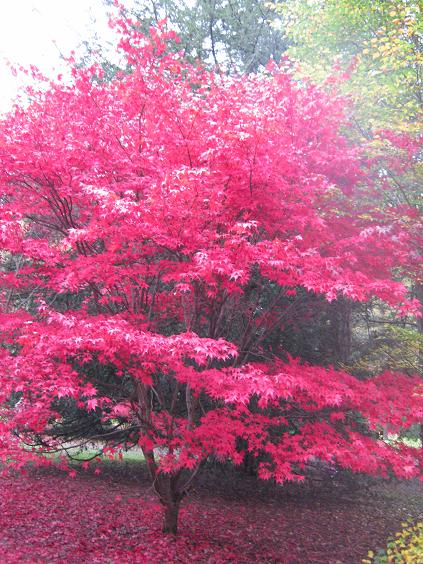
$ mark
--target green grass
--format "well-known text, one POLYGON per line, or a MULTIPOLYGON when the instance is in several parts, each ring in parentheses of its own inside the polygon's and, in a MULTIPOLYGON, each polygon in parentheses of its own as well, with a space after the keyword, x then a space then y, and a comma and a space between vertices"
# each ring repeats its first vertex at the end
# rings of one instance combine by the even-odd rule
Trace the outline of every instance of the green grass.
POLYGON ((384 439, 385 442, 389 444, 401 444, 401 443, 405 445, 413 448, 420 449, 422 446, 421 440, 419 438, 415 437, 399 437, 398 435, 394 435, 388 434, 388 438, 384 439))
POLYGON ((120 462, 144 462, 144 457, 141 451, 130 450, 126 451, 121 451, 121 458, 118 453, 112 457, 108 455, 100 454, 98 450, 87 448, 82 449, 78 447, 71 447, 65 451, 46 454, 44 456, 54 459, 58 459, 63 456, 70 455, 69 457, 72 461, 79 462, 90 461, 97 462, 99 458, 103 462, 109 463, 120 462))

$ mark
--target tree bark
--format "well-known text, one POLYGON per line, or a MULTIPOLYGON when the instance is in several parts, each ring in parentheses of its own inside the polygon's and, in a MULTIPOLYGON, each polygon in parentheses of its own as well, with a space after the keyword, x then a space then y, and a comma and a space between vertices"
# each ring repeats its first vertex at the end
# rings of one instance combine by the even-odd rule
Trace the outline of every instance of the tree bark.
POLYGON ((177 502, 171 502, 164 504, 164 510, 162 531, 163 533, 176 535, 177 534, 179 507, 180 504, 177 502))
POLYGON ((352 341, 352 313, 351 302, 344 297, 340 297, 329 305, 329 317, 332 329, 333 353, 333 359, 334 361, 342 364, 347 363, 351 355, 352 341))
MULTIPOLYGON (((417 283, 414 289, 415 297, 420 301, 421 307, 421 312, 422 316, 419 318, 417 318, 417 330, 422 336, 423 332, 423 283, 417 283)), ((423 351, 420 349, 418 352, 418 367, 421 375, 423 372, 423 351)), ((421 445, 423 448, 423 423, 420 423, 420 437, 421 445)))

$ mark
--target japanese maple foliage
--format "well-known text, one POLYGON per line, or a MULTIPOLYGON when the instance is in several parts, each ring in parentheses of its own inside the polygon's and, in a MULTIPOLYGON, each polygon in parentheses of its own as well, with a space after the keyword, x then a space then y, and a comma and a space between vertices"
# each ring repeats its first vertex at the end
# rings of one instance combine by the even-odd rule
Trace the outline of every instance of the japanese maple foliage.
POLYGON ((33 90, 29 107, 17 107, 2 121, 0 133, 0 213, 2 314, 0 456, 18 464, 38 454, 19 447, 22 443, 42 445, 43 452, 60 447, 63 437, 58 430, 70 405, 79 415, 95 414, 103 432, 87 430, 84 437, 115 448, 128 443, 142 448, 156 490, 165 508, 165 530, 175 532, 179 505, 200 468, 211 455, 241 463, 246 451, 260 457, 259 475, 279 481, 299 479, 308 461, 318 458, 360 472, 411 477, 419 474, 416 451, 378 441, 370 431, 382 425, 393 430, 419 422, 423 412, 418 379, 391 373, 364 382, 336 369, 308 365, 269 345, 265 338, 285 322, 299 290, 323 294, 330 301, 341 295, 361 302, 375 296, 407 313, 417 311, 418 304, 407 299, 407 289, 392 277, 393 268, 406 268, 413 252, 406 226, 372 215, 349 197, 363 178, 360 153, 338 133, 344 121, 342 100, 330 99, 311 84, 299 84, 275 65, 259 76, 222 77, 193 67, 165 48, 169 32, 153 29, 148 40, 126 22, 117 22, 128 69, 106 83, 99 68, 73 68, 73 83, 53 82, 39 93, 33 90))

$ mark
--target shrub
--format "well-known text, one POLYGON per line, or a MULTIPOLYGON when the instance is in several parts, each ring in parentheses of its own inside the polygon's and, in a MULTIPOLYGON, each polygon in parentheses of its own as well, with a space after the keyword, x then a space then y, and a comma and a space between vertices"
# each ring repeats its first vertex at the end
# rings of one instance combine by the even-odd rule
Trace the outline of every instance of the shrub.
POLYGON ((418 522, 414 524, 411 520, 402 523, 402 529, 393 536, 388 538, 386 548, 381 550, 376 554, 372 551, 368 551, 368 557, 362 560, 363 564, 389 564, 393 563, 398 564, 418 564, 422 562, 423 556, 423 522, 418 522))

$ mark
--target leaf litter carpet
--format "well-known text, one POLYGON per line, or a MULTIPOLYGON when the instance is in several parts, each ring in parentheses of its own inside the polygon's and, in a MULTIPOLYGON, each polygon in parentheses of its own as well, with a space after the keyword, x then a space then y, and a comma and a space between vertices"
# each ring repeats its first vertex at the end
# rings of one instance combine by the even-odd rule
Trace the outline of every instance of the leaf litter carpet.
POLYGON ((226 470, 217 470, 205 477, 182 506, 178 538, 166 537, 160 532, 161 511, 142 467, 122 464, 104 464, 100 476, 81 470, 73 479, 58 470, 31 470, 28 474, 0 477, 0 562, 62 563, 180 563, 191 562, 217 564, 226 562, 302 564, 311 563, 337 564, 358 563, 366 556, 368 550, 383 547, 387 536, 399 530, 401 521, 409 517, 417 520, 423 513, 423 486, 415 482, 381 481, 364 478, 327 478, 311 484, 280 487, 226 470))

